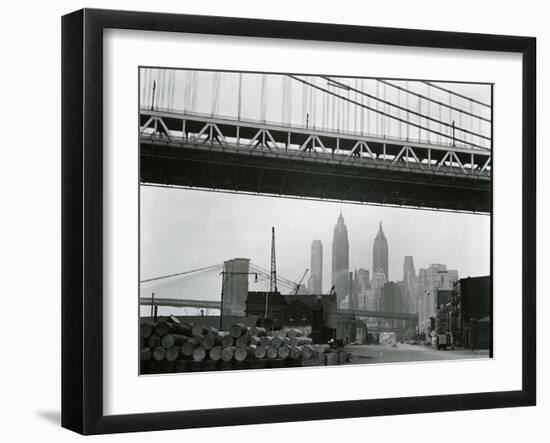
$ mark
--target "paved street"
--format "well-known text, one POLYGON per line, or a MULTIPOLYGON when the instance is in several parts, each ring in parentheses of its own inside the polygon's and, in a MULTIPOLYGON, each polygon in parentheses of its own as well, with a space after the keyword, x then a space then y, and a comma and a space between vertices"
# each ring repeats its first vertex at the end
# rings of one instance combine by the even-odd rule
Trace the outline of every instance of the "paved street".
POLYGON ((348 364, 381 363, 421 361, 446 360, 473 359, 478 358, 488 358, 490 353, 486 350, 479 350, 473 351, 468 349, 446 350, 440 350, 430 347, 425 347, 417 345, 399 344, 395 346, 384 344, 372 345, 350 346, 346 347, 346 351, 352 354, 356 358, 348 364))

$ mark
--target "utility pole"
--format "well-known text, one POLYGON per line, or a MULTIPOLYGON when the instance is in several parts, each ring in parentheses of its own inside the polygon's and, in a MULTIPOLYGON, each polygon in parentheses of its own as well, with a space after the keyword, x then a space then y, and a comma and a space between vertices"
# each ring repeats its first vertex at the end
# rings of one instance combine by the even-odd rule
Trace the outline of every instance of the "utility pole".
POLYGON ((275 241, 275 231, 273 226, 272 228, 272 234, 271 255, 271 259, 270 282, 270 290, 268 294, 266 294, 265 314, 265 318, 267 321, 268 316, 269 294, 272 293, 277 292, 277 285, 276 264, 275 241))
POLYGON ((156 89, 156 82, 154 79, 153 83, 152 92, 152 97, 151 110, 154 110, 155 91, 156 89))
POLYGON ((277 292, 277 286, 276 263, 275 240, 275 231, 273 226, 272 228, 272 234, 271 255, 271 259, 270 282, 270 292, 277 292))
POLYGON ((455 122, 453 119, 452 124, 452 146, 455 147, 455 122))

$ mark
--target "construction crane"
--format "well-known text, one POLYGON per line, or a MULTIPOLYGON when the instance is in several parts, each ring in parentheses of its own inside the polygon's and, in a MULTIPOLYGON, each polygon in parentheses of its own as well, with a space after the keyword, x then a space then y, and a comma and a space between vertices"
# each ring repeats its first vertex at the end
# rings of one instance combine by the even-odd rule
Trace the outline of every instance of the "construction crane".
POLYGON ((306 269, 302 276, 300 280, 296 285, 295 291, 294 295, 297 295, 302 282, 303 282, 304 279, 309 270, 310 269, 306 269))

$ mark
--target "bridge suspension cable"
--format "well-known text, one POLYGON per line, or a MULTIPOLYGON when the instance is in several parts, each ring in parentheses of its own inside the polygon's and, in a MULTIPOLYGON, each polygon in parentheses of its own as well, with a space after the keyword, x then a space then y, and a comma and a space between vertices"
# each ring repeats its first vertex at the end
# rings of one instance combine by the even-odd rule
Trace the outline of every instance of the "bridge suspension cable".
MULTIPOLYGON (((432 98, 428 95, 424 95, 400 86, 385 80, 379 79, 375 79, 379 82, 411 95, 418 97, 427 101, 455 111, 475 118, 490 123, 491 121, 490 119, 472 112, 471 106, 470 107, 470 111, 468 111, 432 98)), ((474 102, 470 101, 470 105, 474 102)))
POLYGON ((428 81, 421 81, 424 83, 428 85, 429 86, 447 93, 454 96, 458 97, 480 105, 486 107, 490 109, 491 105, 475 99, 474 98, 463 95, 455 91, 445 88, 442 87, 438 85, 428 81))
MULTIPOLYGON (((449 127, 467 134, 473 135, 490 141, 490 137, 469 130, 435 118, 417 111, 403 107, 390 101, 386 100, 386 83, 383 81, 383 97, 382 99, 366 92, 357 90, 351 86, 344 83, 340 83, 330 78, 330 77, 323 76, 321 77, 328 81, 329 79, 334 83, 339 83, 344 88, 348 88, 348 96, 347 101, 360 105, 360 103, 349 100, 349 91, 354 91, 378 101, 384 104, 384 114, 388 115, 387 106, 390 106, 400 110, 405 111, 424 119, 449 127)), ((431 131, 429 127, 421 129, 431 131)), ((419 101, 419 110, 420 108, 420 99, 419 101)), ((382 132, 384 132, 384 128, 382 128, 382 132)), ((408 124, 412 124, 409 121, 408 124)))
POLYGON ((172 274, 160 276, 152 278, 141 280, 140 283, 147 283, 149 282, 162 280, 174 277, 186 275, 203 271, 212 270, 223 266, 223 264, 215 264, 217 265, 212 265, 207 267, 199 268, 172 274))
MULTIPOLYGON (((471 142, 459 137, 453 137, 450 135, 413 122, 408 121, 401 118, 378 109, 379 107, 380 99, 376 100, 377 104, 377 108, 373 108, 372 106, 365 105, 347 98, 343 96, 317 85, 313 84, 293 75, 287 74, 292 78, 304 84, 307 84, 312 87, 325 92, 341 99, 342 102, 348 101, 358 106, 361 106, 375 113, 379 116, 381 115, 406 124, 407 125, 438 135, 442 136, 447 139, 451 139, 458 142, 486 151, 489 149, 476 143, 471 142)), ((404 109, 408 112, 412 113, 413 111, 409 109, 404 109)))

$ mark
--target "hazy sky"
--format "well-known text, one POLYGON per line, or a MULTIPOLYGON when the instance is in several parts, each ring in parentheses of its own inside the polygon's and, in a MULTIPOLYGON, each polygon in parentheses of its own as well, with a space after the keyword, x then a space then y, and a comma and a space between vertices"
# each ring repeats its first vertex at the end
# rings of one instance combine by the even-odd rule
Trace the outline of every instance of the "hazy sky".
MULTIPOLYGON (((403 256, 412 254, 417 271, 434 263, 445 263, 451 269, 457 269, 461 277, 489 274, 490 217, 485 215, 464 214, 295 199, 181 189, 141 186, 141 280, 208 266, 236 257, 250 258, 252 262, 266 269, 270 267, 271 226, 275 226, 276 235, 277 268, 280 275, 296 282, 310 265, 310 251, 312 239, 322 240, 324 253, 323 289, 329 291, 331 278, 331 261, 333 229, 341 209, 347 226, 350 245, 350 269, 365 268, 372 272, 372 246, 381 220, 389 246, 390 280, 402 280, 403 256)), ((181 293, 171 295, 183 298, 219 299, 220 277, 218 271, 189 280, 181 293)), ((250 290, 266 290, 268 281, 261 281, 250 290)))

